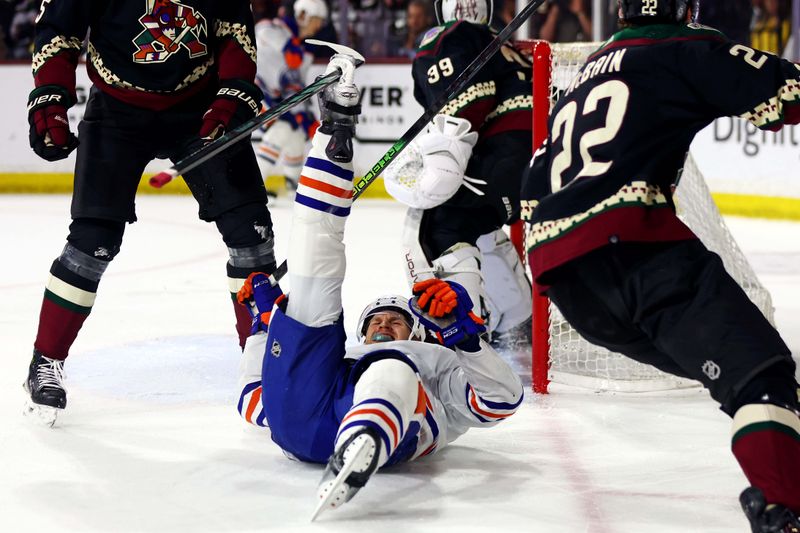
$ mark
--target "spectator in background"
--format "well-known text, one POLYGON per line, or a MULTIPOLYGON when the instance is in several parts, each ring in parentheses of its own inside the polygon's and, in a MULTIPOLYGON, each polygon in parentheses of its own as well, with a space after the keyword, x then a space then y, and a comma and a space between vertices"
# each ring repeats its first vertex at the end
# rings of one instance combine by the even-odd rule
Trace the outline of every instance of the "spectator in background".
POLYGON ((553 42, 565 42, 590 41, 592 37, 591 5, 589 0, 549 0, 534 14, 533 27, 538 38, 553 42))
POLYGON ((754 48, 777 55, 781 55, 788 41, 791 32, 790 17, 790 8, 787 0, 753 0, 753 6, 755 11, 753 28, 751 34, 751 44, 754 48))
POLYGON ((494 0, 492 26, 496 28, 501 29, 507 25, 513 18, 516 14, 516 0, 494 0))
POLYGON ((716 29, 720 31, 733 41, 745 44, 750 44, 750 27, 753 15, 753 9, 752 0, 717 0, 715 1, 705 1, 700 5, 698 22, 716 29))
POLYGON ((23 0, 16 5, 15 12, 11 20, 9 30, 10 46, 7 54, 9 59, 28 59, 32 58, 34 30, 34 23, 39 11, 39 0, 23 0))
POLYGON ((2 26, 0 26, 0 60, 3 60, 7 58, 7 48, 5 38, 5 32, 2 26))
POLYGON ((279 15, 278 11, 281 6, 281 0, 251 0, 251 4, 254 20, 257 22, 263 19, 276 19, 279 15))
POLYGON ((433 15, 431 9, 431 5, 429 0, 411 0, 406 8, 405 27, 405 34, 401 36, 401 41, 397 49, 392 55, 406 57, 413 59, 423 37, 427 30, 433 26, 433 15))

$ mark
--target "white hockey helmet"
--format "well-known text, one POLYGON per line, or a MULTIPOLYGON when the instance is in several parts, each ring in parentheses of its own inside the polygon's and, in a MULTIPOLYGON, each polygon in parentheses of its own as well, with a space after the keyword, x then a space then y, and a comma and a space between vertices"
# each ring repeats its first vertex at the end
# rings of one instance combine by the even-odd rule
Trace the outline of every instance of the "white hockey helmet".
POLYGON ((304 13, 309 17, 318 17, 326 21, 327 21, 329 13, 328 6, 324 0, 296 0, 293 5, 293 9, 295 18, 299 17, 300 13, 304 13))
POLYGON ((492 21, 493 7, 493 0, 436 0, 434 6, 437 20, 440 25, 450 21, 461 20, 477 24, 488 24, 492 21))
POLYGON ((394 311, 400 313, 405 319, 411 331, 410 339, 411 338, 420 340, 424 338, 423 329, 417 317, 409 309, 408 301, 405 297, 398 295, 389 295, 379 297, 367 305, 362 312, 358 321, 357 330, 357 339, 359 343, 363 343, 369 323, 369 319, 375 315, 385 311, 394 311))

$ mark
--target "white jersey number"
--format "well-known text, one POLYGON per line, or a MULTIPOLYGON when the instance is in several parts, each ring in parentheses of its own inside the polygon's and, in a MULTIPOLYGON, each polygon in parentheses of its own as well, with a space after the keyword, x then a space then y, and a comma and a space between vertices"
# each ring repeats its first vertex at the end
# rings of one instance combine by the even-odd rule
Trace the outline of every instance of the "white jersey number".
POLYGON ((47 6, 51 1, 52 0, 43 0, 41 4, 39 12, 35 19, 34 23, 39 23, 44 14, 45 10, 47 6))
POLYGON ((731 48, 729 52, 732 56, 736 57, 742 54, 745 62, 757 69, 761 69, 766 62, 768 58, 766 54, 764 54, 757 60, 753 59, 756 55, 756 51, 753 49, 740 44, 736 44, 731 48))
MULTIPOLYGON (((589 150, 594 147, 612 141, 620 130, 629 102, 630 90, 624 82, 617 80, 610 80, 599 85, 590 91, 583 106, 582 115, 588 115, 597 111, 599 102, 605 99, 610 99, 606 114, 604 126, 583 133, 577 141, 583 165, 574 178, 596 176, 605 173, 612 166, 613 161, 600 162, 593 160, 589 150)), ((579 105, 573 101, 565 105, 554 118, 552 128, 551 143, 563 137, 561 151, 553 157, 550 174, 551 190, 554 194, 563 187, 563 174, 572 164, 572 152, 574 125, 579 105)))
POLYGON ((454 72, 454 68, 451 60, 448 56, 438 61, 438 67, 436 63, 430 67, 427 72, 428 76, 428 80, 431 85, 437 82, 443 77, 450 77, 454 72))

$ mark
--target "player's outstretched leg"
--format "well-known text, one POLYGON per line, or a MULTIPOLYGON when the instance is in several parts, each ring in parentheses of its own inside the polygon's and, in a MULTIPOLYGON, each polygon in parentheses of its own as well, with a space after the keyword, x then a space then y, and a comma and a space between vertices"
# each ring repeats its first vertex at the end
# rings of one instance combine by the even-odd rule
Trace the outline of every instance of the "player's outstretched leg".
POLYGON ((318 489, 319 502, 313 516, 312 521, 322 510, 336 508, 348 501, 366 484, 370 477, 378 468, 381 449, 381 441, 376 431, 370 428, 364 427, 349 436, 347 440, 339 446, 329 460, 318 489))
POLYGON ((409 361, 379 352, 373 352, 372 356, 380 358, 371 362, 362 359, 362 363, 370 365, 360 374, 354 387, 353 402, 340 424, 332 455, 318 490, 319 502, 314 517, 323 510, 335 508, 351 499, 377 469, 389 463, 406 460, 416 452, 417 437, 425 412, 427 398, 416 370, 409 361), (357 474, 341 474, 351 471, 357 474))
POLYGON ((63 384, 64 373, 63 369, 64 361, 46 357, 36 350, 34 350, 27 378, 23 386, 30 396, 26 403, 24 413, 46 425, 52 427, 56 420, 59 411, 65 409, 67 402, 66 391, 63 384))
POLYGON ((740 497, 740 502, 745 514, 750 522, 753 533, 800 533, 800 518, 794 513, 783 505, 768 505, 762 491, 755 487, 749 487, 743 491, 740 497))

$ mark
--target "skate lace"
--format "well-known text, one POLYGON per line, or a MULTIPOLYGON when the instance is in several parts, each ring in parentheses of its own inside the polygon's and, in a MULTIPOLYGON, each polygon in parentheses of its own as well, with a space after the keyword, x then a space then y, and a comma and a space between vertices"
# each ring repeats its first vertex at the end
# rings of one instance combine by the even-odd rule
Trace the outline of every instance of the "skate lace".
POLYGON ((63 361, 42 357, 42 363, 38 364, 36 372, 40 388, 53 388, 64 389, 63 383, 64 377, 63 361))

